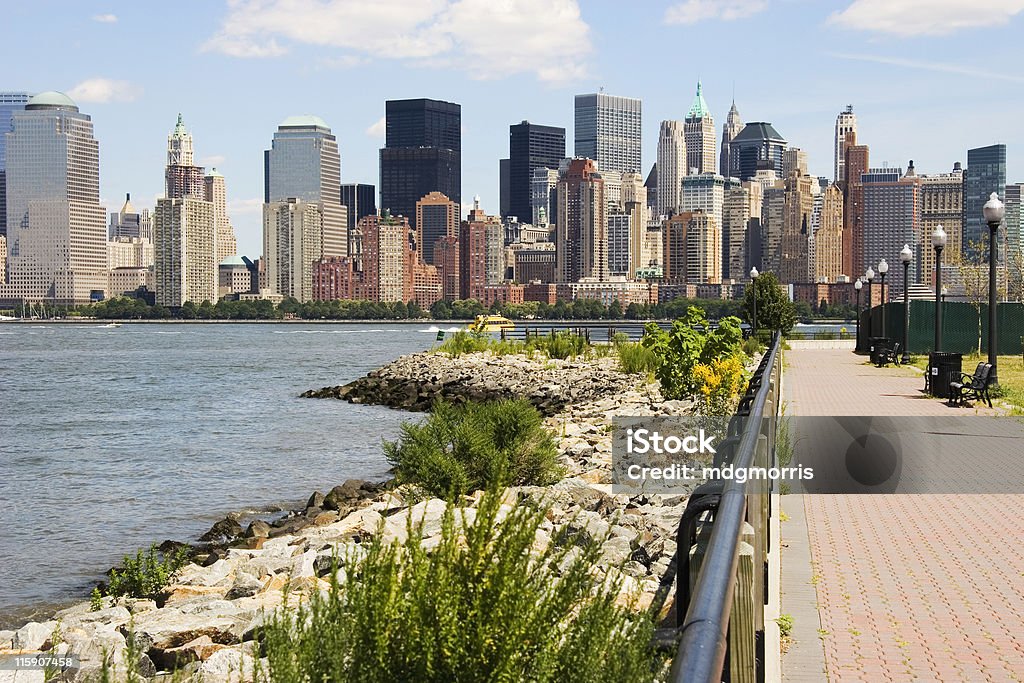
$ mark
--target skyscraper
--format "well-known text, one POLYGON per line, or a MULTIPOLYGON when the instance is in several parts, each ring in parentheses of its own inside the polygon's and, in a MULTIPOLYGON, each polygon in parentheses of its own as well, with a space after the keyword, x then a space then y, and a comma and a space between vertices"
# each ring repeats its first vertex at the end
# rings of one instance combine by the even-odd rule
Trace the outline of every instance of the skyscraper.
POLYGON ((417 255, 420 260, 431 265, 440 265, 440 261, 435 258, 435 246, 438 240, 447 237, 457 237, 457 228, 459 221, 459 206, 440 192, 431 192, 417 201, 415 211, 415 246, 417 255))
POLYGON ((271 148, 266 156, 266 195, 271 203, 296 199, 319 204, 323 221, 322 234, 322 250, 325 257, 347 255, 347 212, 340 200, 340 172, 341 162, 336 139, 326 122, 318 116, 302 115, 288 117, 279 126, 273 137, 271 148))
POLYGON ((167 162, 165 168, 165 198, 179 198, 187 196, 203 198, 205 192, 203 167, 195 166, 194 161, 193 138, 184 126, 182 114, 179 112, 176 124, 172 132, 168 137, 167 148, 167 162))
POLYGON ((388 209, 393 216, 406 216, 414 229, 416 201, 433 191, 440 192, 461 205, 461 104, 428 99, 390 100, 386 102, 386 146, 380 150, 380 174, 381 210, 388 209))
POLYGON ((23 110, 30 97, 27 92, 0 92, 0 235, 5 235, 7 226, 6 215, 6 184, 5 180, 6 174, 5 154, 6 134, 11 131, 11 120, 14 112, 23 110))
POLYGON ((687 173, 716 173, 715 136, 714 121, 702 93, 702 85, 698 80, 695 97, 684 123, 687 164, 687 173))
POLYGON ((726 177, 738 177, 738 170, 732 168, 731 143, 743 128, 743 124, 738 111, 734 100, 733 99, 726 121, 723 125, 720 158, 719 173, 726 177))
POLYGON ((701 211, 714 218, 715 224, 720 228, 723 223, 723 210, 725 193, 730 189, 738 185, 739 181, 713 173, 704 173, 685 176, 682 180, 682 211, 689 212, 701 211))
POLYGON ((953 263, 961 251, 963 228, 963 172, 960 162, 956 162, 951 173, 920 175, 921 191, 921 224, 920 237, 916 244, 910 243, 920 261, 919 282, 931 285, 933 280, 935 261, 935 253, 931 243, 931 235, 938 225, 942 225, 947 235, 947 243, 944 253, 944 262, 953 263))
POLYGON ((204 176, 204 198, 213 204, 216 242, 216 263, 220 264, 226 257, 237 255, 237 242, 235 232, 227 213, 226 186, 224 176, 214 167, 210 173, 204 176))
POLYGON ((996 144, 980 148, 968 149, 967 166, 964 176, 963 191, 963 247, 965 252, 976 253, 982 249, 987 249, 989 231, 982 214, 982 208, 991 193, 996 192, 1001 198, 1005 191, 1006 182, 1006 144, 996 144))
POLYGON ((525 120, 518 124, 510 126, 509 159, 509 204, 507 212, 503 211, 501 216, 516 215, 521 222, 530 222, 532 218, 531 188, 534 171, 539 168, 556 169, 565 157, 565 128, 533 124, 525 120))
POLYGON ((557 216, 557 198, 556 189, 560 171, 553 169, 539 168, 534 170, 531 185, 531 222, 535 225, 555 225, 557 216))
POLYGON ((731 160, 730 165, 731 175, 742 180, 752 180, 759 170, 773 170, 779 178, 783 173, 783 152, 787 146, 786 140, 768 122, 752 122, 745 125, 730 143, 731 160))
POLYGON ((216 303, 218 295, 218 263, 215 259, 216 249, 216 217, 213 203, 192 195, 157 199, 154 215, 154 282, 157 304, 168 307, 181 307, 185 302, 201 303, 205 301, 216 303))
POLYGON ((686 144, 684 130, 684 122, 672 120, 661 121, 657 152, 657 212, 659 216, 669 217, 682 210, 682 178, 688 173, 686 144))
POLYGON ((821 195, 820 216, 817 229, 813 236, 814 251, 813 256, 814 267, 812 282, 834 283, 843 274, 842 265, 843 203, 842 192, 838 184, 833 183, 825 187, 821 195))
MULTIPOLYGON (((1006 213, 1005 217, 1006 239, 1008 252, 1017 270, 1023 265, 1021 257, 1024 256, 1024 183, 1016 183, 1005 186, 1005 195, 1006 213)), ((1024 273, 1017 272, 1016 278, 1023 277, 1024 273)))
POLYGON ((577 95, 575 99, 574 134, 574 156, 596 160, 599 171, 642 171, 641 150, 642 104, 640 99, 611 95, 600 93, 577 95))
POLYGON ((10 286, 2 297, 70 304, 87 303, 93 295, 101 296, 107 285, 106 211, 99 204, 99 143, 93 136, 93 126, 90 116, 81 113, 73 101, 62 93, 48 91, 30 98, 22 111, 13 111, 11 131, 6 134, 7 236, 10 286))
POLYGON ((556 230, 556 256, 555 279, 559 282, 576 282, 583 278, 607 279, 608 258, 607 221, 607 204, 604 194, 604 181, 591 159, 573 159, 560 177, 557 188, 558 220, 556 230))
POLYGON ((347 225, 350 231, 355 228, 358 221, 368 215, 373 215, 377 214, 376 199, 376 189, 373 184, 341 184, 341 202, 347 209, 347 225))
POLYGON ((864 200, 862 178, 869 168, 869 146, 856 144, 856 131, 850 131, 847 136, 844 146, 845 161, 844 168, 845 179, 842 186, 844 194, 843 273, 854 279, 858 278, 863 272, 861 268, 864 259, 863 222, 864 200))
POLYGON ((846 180, 845 170, 846 156, 845 152, 847 133, 857 133, 857 120, 852 105, 848 105, 837 117, 835 125, 834 150, 834 181, 843 185, 846 180))
POLYGON ((754 266, 761 267, 759 247, 759 234, 755 241, 759 248, 750 254, 751 233, 759 233, 763 195, 763 188, 759 183, 752 181, 744 181, 738 184, 732 184, 725 192, 723 206, 722 241, 723 247, 723 277, 739 281, 747 280, 750 269, 754 266))
POLYGON ((807 175, 801 175, 795 171, 785 179, 784 211, 780 247, 778 276, 781 283, 799 283, 811 281, 810 268, 811 264, 810 241, 812 233, 812 219, 815 203, 813 192, 817 189, 817 180, 807 175))
MULTIPOLYGON (((863 193, 863 238, 864 250, 863 259, 855 271, 858 275, 865 272, 868 267, 876 269, 880 260, 895 261, 904 244, 917 244, 916 237, 921 234, 921 183, 911 165, 906 175, 898 168, 871 169, 862 175, 863 193)), ((891 278, 889 291, 896 296, 903 291, 902 278, 891 278)), ((918 282, 918 265, 912 261, 908 273, 908 282, 918 282)))
POLYGON ((151 243, 153 238, 152 229, 152 218, 148 209, 144 209, 138 212, 134 208, 130 200, 130 194, 126 194, 126 199, 119 212, 110 212, 110 218, 108 234, 108 239, 112 241, 121 238, 135 239, 140 238, 151 243))

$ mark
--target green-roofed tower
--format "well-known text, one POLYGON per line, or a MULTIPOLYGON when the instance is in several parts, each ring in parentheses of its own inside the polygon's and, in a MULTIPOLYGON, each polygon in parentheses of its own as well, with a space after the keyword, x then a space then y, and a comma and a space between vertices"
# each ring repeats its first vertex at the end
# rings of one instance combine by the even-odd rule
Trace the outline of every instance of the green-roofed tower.
POLYGON ((684 123, 684 133, 687 161, 687 173, 716 173, 716 138, 713 118, 703 95, 702 84, 698 80, 696 90, 696 95, 684 123))

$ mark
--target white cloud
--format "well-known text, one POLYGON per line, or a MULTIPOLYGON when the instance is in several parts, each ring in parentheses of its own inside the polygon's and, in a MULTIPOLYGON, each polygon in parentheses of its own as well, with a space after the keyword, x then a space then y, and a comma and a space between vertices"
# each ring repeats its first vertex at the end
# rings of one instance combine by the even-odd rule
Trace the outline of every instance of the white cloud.
POLYGON ((766 9, 768 4, 768 0, 686 0, 669 7, 666 11, 664 17, 664 24, 693 24, 701 21, 714 19, 729 21, 745 18, 756 14, 766 9))
POLYGON ((832 14, 828 19, 828 23, 851 29, 870 31, 901 36, 934 35, 946 35, 964 29, 1003 25, 1024 9, 1024 0, 929 0, 855 0, 846 9, 832 14))
POLYGON ((99 23, 117 23, 118 18, 115 14, 109 13, 104 14, 100 14, 92 16, 92 20, 99 23))
POLYGON ((840 59, 866 62, 961 75, 972 78, 976 78, 1024 83, 1024 75, 1003 73, 954 64, 921 60, 917 60, 868 54, 826 53, 830 56, 840 59))
POLYGON ((379 0, 370 4, 362 0, 229 0, 227 13, 218 32, 204 43, 200 49, 240 57, 270 57, 284 55, 292 44, 343 49, 351 53, 340 57, 324 56, 323 64, 350 67, 370 58, 402 59, 419 66, 450 68, 466 71, 474 78, 497 78, 520 73, 532 73, 541 81, 565 81, 585 73, 585 59, 591 50, 589 27, 582 18, 577 0, 379 0))
POLYGON ((142 92, 141 88, 135 86, 128 81, 103 78, 92 78, 80 82, 71 88, 67 93, 73 100, 84 103, 130 102, 136 100, 142 92))
POLYGON ((367 128, 365 132, 369 137, 376 138, 381 138, 385 137, 386 131, 386 117, 382 117, 373 124, 367 128))

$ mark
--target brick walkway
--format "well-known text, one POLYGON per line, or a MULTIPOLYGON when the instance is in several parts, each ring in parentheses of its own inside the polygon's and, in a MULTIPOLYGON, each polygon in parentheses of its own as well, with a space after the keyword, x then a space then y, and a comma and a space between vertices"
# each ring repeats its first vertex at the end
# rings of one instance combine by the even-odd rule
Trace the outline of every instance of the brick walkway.
MULTIPOLYGON (((883 495, 808 495, 784 499, 784 509, 803 504, 802 513, 783 523, 782 586, 781 612, 794 615, 796 641, 783 660, 784 681, 1024 681, 1024 495, 960 494, 887 494, 883 495), (817 604, 812 604, 806 587, 808 546, 817 604), (818 643, 808 642, 815 633, 818 643)), ((906 369, 881 370, 864 364, 864 359, 844 350, 798 350, 787 352, 783 383, 788 415, 974 415, 973 409, 953 409, 920 393, 924 378, 906 369)))

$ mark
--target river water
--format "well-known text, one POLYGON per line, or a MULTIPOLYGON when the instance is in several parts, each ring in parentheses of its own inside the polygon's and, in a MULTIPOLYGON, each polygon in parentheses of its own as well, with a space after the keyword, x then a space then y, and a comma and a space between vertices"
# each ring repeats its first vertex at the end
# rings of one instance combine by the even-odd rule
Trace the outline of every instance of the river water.
POLYGON ((381 453, 381 439, 394 437, 407 413, 337 401, 297 398, 305 389, 345 383, 399 356, 431 347, 438 329, 429 322, 402 324, 125 324, 117 328, 93 324, 36 324, 0 323, 0 628, 9 627, 69 599, 85 599, 94 582, 126 553, 166 538, 192 542, 225 513, 271 505, 300 505, 314 488, 324 491, 348 478, 385 479, 388 466, 381 453))

